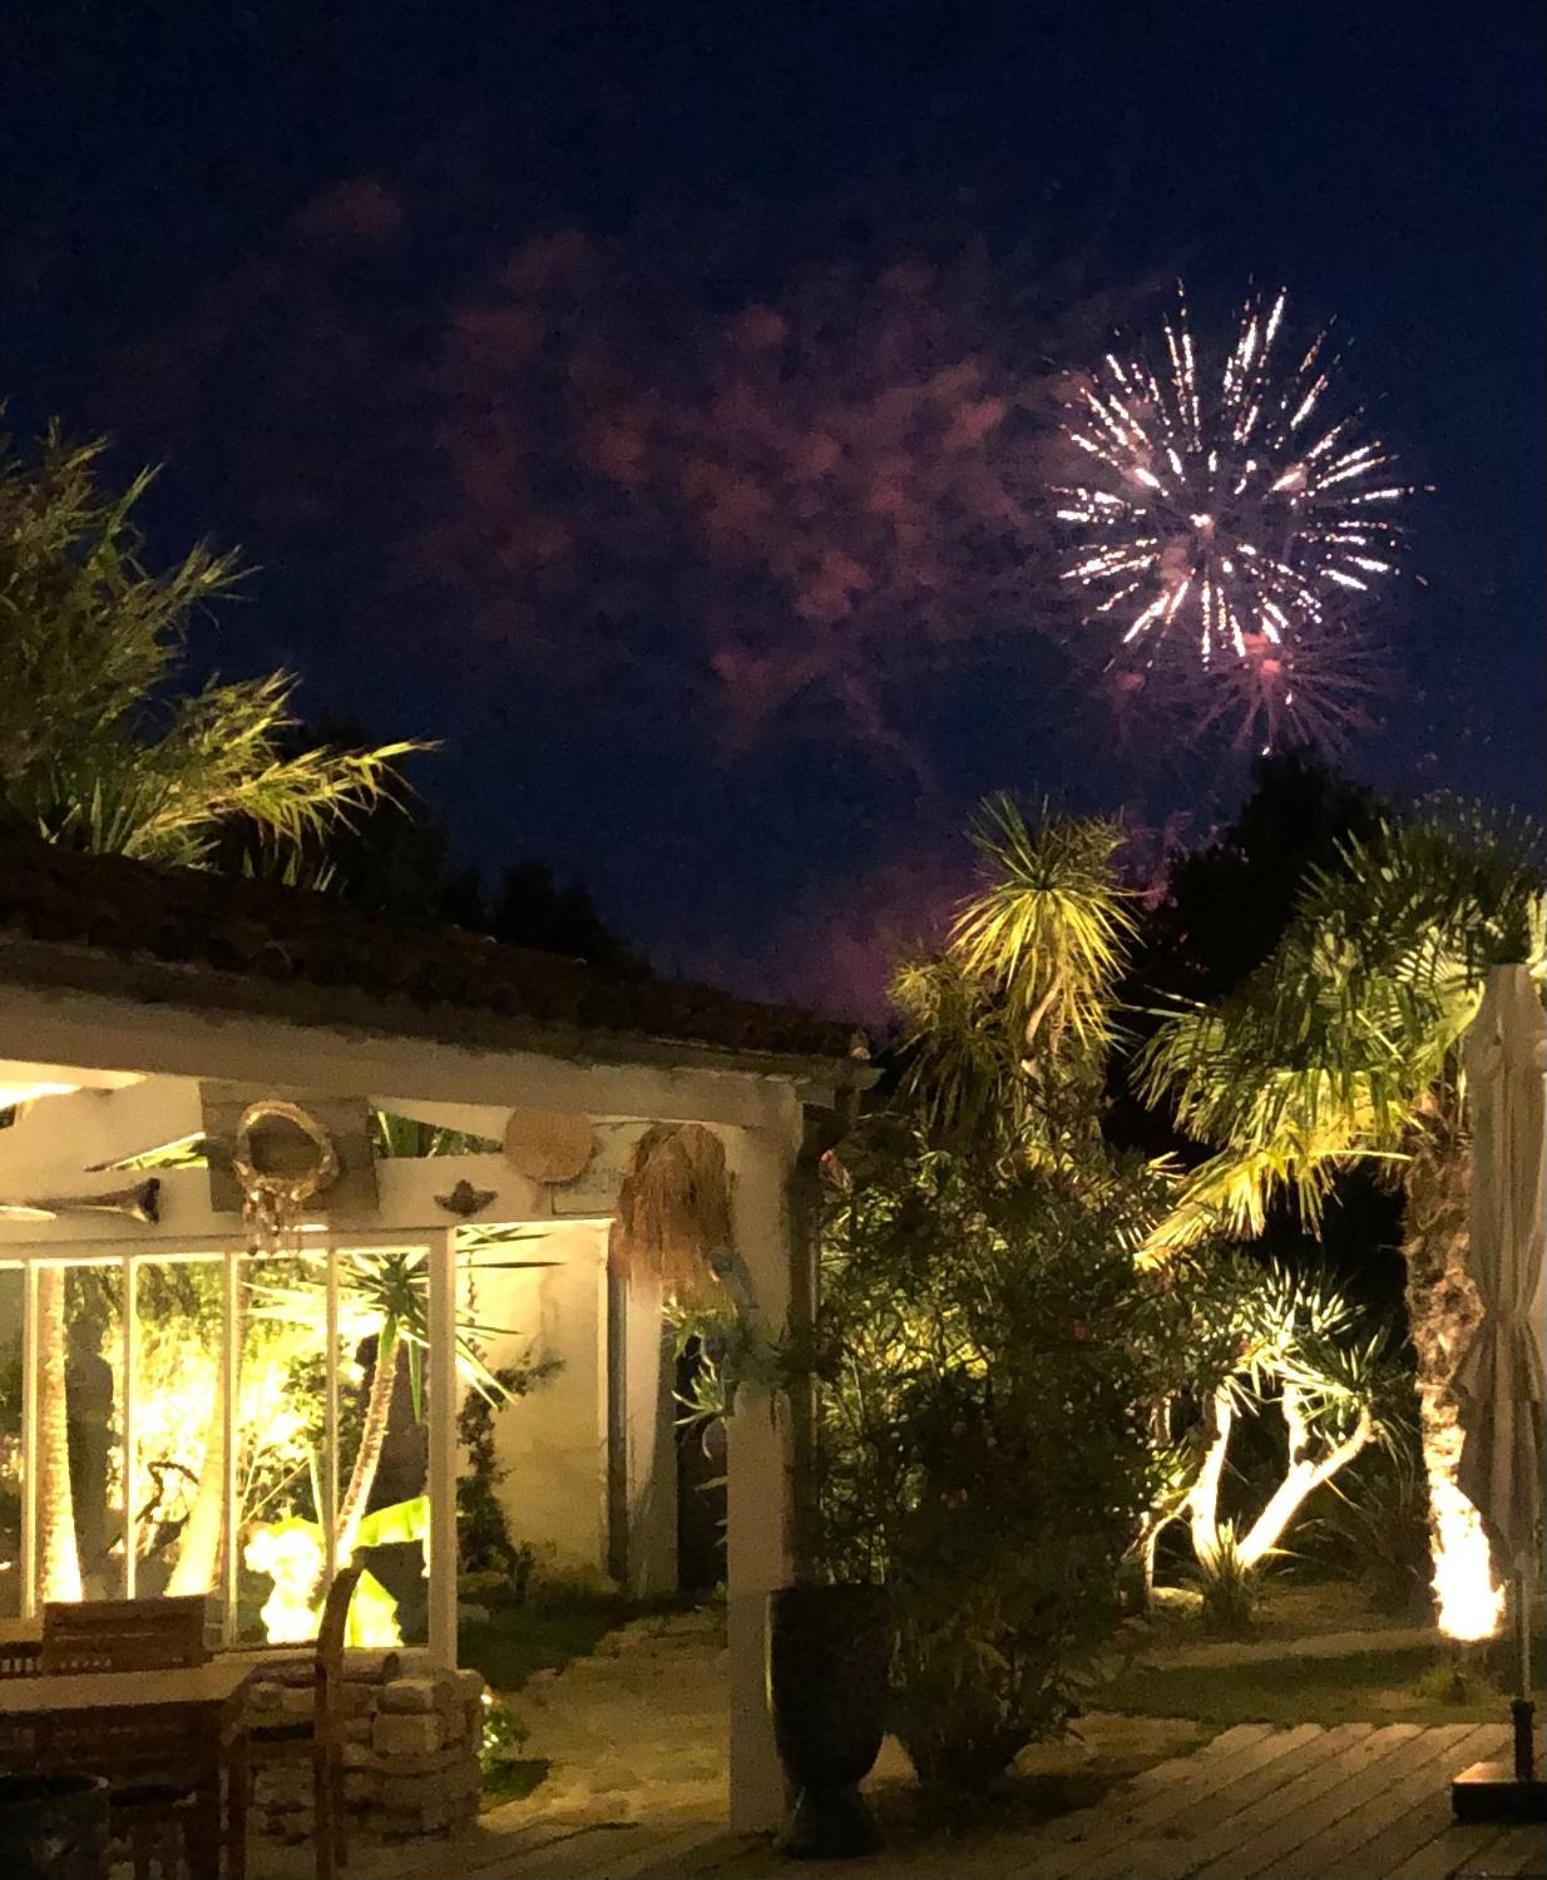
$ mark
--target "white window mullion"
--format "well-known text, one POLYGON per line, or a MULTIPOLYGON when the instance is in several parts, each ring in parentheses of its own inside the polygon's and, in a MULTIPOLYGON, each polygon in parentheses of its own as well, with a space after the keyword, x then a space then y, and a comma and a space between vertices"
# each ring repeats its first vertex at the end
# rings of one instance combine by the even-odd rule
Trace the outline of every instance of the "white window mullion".
POLYGON ((454 1669, 457 1661, 457 1533, 456 1529, 457 1419, 456 1322, 457 1262, 456 1228, 451 1226, 438 1233, 426 1252, 429 1267, 427 1292, 428 1476, 430 1508, 429 1643, 432 1662, 440 1668, 454 1669))
POLYGON ((228 1248, 224 1262, 223 1279, 221 1416, 223 1420, 224 1457, 222 1558, 224 1571, 224 1591, 221 1630, 223 1646, 230 1648, 235 1642, 237 1620, 238 1564, 236 1547, 238 1524, 237 1489, 237 1401, 240 1360, 239 1344, 240 1252, 228 1248))
POLYGON ((136 1596, 137 1574, 137 1485, 135 1420, 138 1354, 137 1271, 133 1255, 125 1253, 122 1263, 122 1302, 121 1306, 123 1391, 121 1408, 122 1470, 124 1503, 123 1524, 123 1596, 129 1600, 136 1596))
POLYGON ((325 1359, 324 1506, 320 1512, 324 1531, 325 1572, 326 1584, 330 1586, 339 1566, 337 1556, 337 1531, 340 1475, 338 1377, 339 1347, 339 1297, 338 1248, 330 1242, 326 1251, 326 1355, 325 1359))

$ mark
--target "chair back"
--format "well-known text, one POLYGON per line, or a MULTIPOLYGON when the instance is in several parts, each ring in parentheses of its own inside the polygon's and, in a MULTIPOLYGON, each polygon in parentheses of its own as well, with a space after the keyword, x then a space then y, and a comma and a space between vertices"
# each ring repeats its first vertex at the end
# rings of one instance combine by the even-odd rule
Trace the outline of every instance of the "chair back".
POLYGON ((351 1565, 341 1568, 335 1575, 327 1592, 319 1625, 315 1658, 315 1729, 318 1740, 325 1744, 336 1734, 340 1686, 342 1681, 344 1648, 348 1611, 362 1575, 362 1567, 351 1565))
POLYGON ((187 1667, 206 1664, 211 1656, 205 1640, 205 1595, 147 1599, 45 1603, 40 1668, 44 1673, 109 1672, 187 1667))
POLYGON ((38 1676, 41 1671, 41 1640, 33 1638, 12 1640, 0 1644, 0 1679, 38 1676))

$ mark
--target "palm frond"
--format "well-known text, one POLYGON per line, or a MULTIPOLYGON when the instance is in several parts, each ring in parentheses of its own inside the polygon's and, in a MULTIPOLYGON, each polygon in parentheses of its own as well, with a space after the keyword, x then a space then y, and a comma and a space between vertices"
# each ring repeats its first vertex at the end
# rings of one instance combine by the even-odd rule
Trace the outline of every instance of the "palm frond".
POLYGON ((1533 831, 1450 812, 1383 826, 1372 839, 1348 845, 1338 866, 1312 876, 1274 955, 1234 995, 1212 1006, 1176 1005, 1139 1057, 1138 1084, 1151 1101, 1169 1101, 1183 1130, 1221 1149, 1187 1180, 1176 1206, 1151 1239, 1151 1251, 1167 1251, 1212 1230, 1257 1234, 1273 1196, 1290 1192, 1313 1226, 1336 1169, 1361 1160, 1400 1162, 1431 1088, 1458 1075, 1459 1045, 1478 1008, 1488 967, 1505 960, 1541 958, 1541 875, 1533 831))
POLYGON ((1084 1046, 1103 1047, 1108 1039, 1112 989, 1124 969, 1135 928, 1113 865, 1123 834, 1114 821, 1056 815, 1044 805, 1032 822, 1012 796, 998 795, 986 801, 972 836, 988 866, 987 886, 963 905, 952 928, 950 951, 965 972, 1000 988, 1027 1050, 1035 1048, 1044 1029, 1055 1038, 1066 1032, 1084 1046))

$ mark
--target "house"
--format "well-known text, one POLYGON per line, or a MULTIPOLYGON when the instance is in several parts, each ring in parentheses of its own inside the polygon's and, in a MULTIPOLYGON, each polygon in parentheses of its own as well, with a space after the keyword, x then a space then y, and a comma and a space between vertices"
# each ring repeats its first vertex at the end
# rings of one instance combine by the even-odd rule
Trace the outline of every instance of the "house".
MULTIPOLYGON (((808 1110, 838 1104, 872 1076, 845 1025, 691 986, 619 979, 452 929, 367 916, 317 894, 73 853, 9 835, 0 844, 0 1332, 18 1386, 0 1397, 0 1477, 10 1471, 10 1607, 23 1624, 50 1591, 154 1592, 179 1573, 211 1591, 227 1644, 284 1630, 282 1574, 270 1556, 306 1542, 331 1566, 368 1439, 351 1411, 386 1319, 364 1338, 365 1279, 408 1275, 423 1305, 421 1476, 428 1526, 424 1638, 439 1664, 455 1664, 458 1324, 501 1327, 476 1341, 494 1366, 527 1348, 561 1362, 538 1389, 495 1415, 509 1527, 564 1562, 614 1570, 639 1590, 673 1584, 672 1394, 662 1363, 661 1287, 645 1266, 620 1267, 614 1227, 621 1187, 640 1176, 640 1153, 686 1132, 724 1169, 721 1254, 739 1310, 774 1334, 811 1299, 810 1267, 791 1198, 808 1110), (282 1341, 301 1279, 316 1301, 304 1354, 282 1341)), ((729 1421, 726 1557, 731 1675, 731 1822, 740 1829, 772 1826, 783 1800, 763 1691, 764 1598, 790 1575, 790 1413, 746 1392, 729 1421)), ((383 1417, 404 1420, 389 1380, 383 1417)))

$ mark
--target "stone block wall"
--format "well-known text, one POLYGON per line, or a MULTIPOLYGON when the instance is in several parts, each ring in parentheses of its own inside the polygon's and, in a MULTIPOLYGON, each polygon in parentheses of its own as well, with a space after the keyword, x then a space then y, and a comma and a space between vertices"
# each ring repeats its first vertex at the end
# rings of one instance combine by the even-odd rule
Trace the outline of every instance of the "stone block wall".
MULTIPOLYGON (((449 1834, 473 1819, 478 1810, 484 1683, 477 1671, 434 1671, 421 1651, 346 1651, 341 1699, 344 1739, 344 1795, 350 1836, 392 1842, 449 1834)), ((302 1740, 287 1761, 258 1769, 250 1828, 258 1834, 292 1843, 309 1837, 314 1823, 311 1748, 302 1740)), ((313 1672, 309 1661, 298 1660, 273 1666, 247 1686, 244 1720, 258 1726, 313 1714, 313 1672)))

